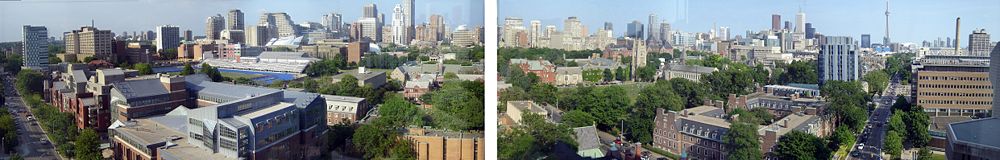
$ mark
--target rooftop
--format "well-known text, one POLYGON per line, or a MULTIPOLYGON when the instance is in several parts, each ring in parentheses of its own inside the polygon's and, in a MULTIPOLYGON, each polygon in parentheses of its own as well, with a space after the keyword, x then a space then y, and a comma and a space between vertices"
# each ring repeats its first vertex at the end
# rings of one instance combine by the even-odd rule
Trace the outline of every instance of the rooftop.
POLYGON ((950 124, 950 133, 954 136, 957 141, 970 144, 982 145, 995 148, 1000 148, 1000 136, 996 136, 995 134, 1000 132, 1000 127, 995 127, 1000 125, 1000 118, 992 117, 994 118, 986 118, 962 122, 959 122, 950 124))
POLYGON ((579 127, 573 129, 575 133, 576 140, 578 144, 578 149, 581 150, 600 148, 601 146, 597 133, 598 133, 595 126, 586 126, 584 127, 579 127))
POLYGON ((281 110, 288 108, 295 107, 293 104, 287 103, 282 103, 278 103, 277 104, 262 108, 254 110, 252 112, 240 114, 240 116, 249 118, 253 119, 254 118, 263 116, 281 110))
POLYGON ((713 72, 719 70, 717 69, 712 67, 708 67, 689 65, 688 65, 672 63, 667 65, 667 70, 676 71, 687 72, 703 74, 709 74, 713 72))
POLYGON ((122 95, 126 98, 136 98, 167 94, 169 93, 160 81, 159 79, 143 79, 141 80, 133 80, 115 83, 113 85, 116 89, 120 91, 122 95))

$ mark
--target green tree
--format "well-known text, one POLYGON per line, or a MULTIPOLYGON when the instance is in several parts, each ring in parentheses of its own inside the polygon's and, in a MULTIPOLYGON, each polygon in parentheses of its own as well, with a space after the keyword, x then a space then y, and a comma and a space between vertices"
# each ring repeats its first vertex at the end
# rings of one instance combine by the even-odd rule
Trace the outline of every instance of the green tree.
POLYGON ((890 131, 894 131, 899 134, 900 137, 904 137, 905 138, 908 131, 907 132, 907 127, 905 123, 904 122, 904 117, 907 117, 906 112, 899 111, 895 111, 895 114, 891 114, 893 115, 889 117, 889 119, 887 123, 887 130, 890 131))
POLYGON ((831 146, 839 146, 841 145, 855 142, 856 138, 854 133, 851 131, 849 127, 843 126, 838 126, 835 131, 834 130, 833 137, 831 138, 833 145, 831 146))
POLYGON ((343 120, 342 122, 329 127, 329 131, 327 134, 329 148, 334 150, 339 149, 344 146, 355 132, 355 128, 351 126, 349 122, 343 120))
POLYGON ((895 131, 889 130, 886 135, 883 146, 884 146, 884 150, 883 151, 895 158, 899 158, 901 156, 901 152, 903 148, 903 137, 895 131))
POLYGON ((910 111, 913 105, 907 101, 907 100, 906 96, 902 95, 897 95, 897 97, 895 101, 892 106, 893 112, 893 113, 897 113, 894 111, 901 111, 906 112, 910 111))
POLYGON ((933 159, 933 155, 930 150, 926 147, 923 147, 919 149, 918 154, 917 160, 931 160, 933 159))
POLYGON ((780 137, 774 149, 773 153, 776 158, 781 159, 811 160, 825 160, 830 158, 831 154, 831 150, 827 148, 824 140, 811 134, 796 130, 794 130, 780 137))
POLYGON ((618 67, 615 71, 615 80, 621 81, 625 81, 627 79, 628 75, 627 71, 623 68, 622 67, 618 67))
POLYGON ((98 149, 99 145, 99 139, 97 134, 94 130, 90 129, 84 129, 78 136, 74 142, 75 144, 74 153, 75 151, 75 159, 88 160, 98 160, 102 159, 102 155, 98 149))
MULTIPOLYGON (((440 126, 442 127, 455 130, 482 130, 485 118, 484 97, 484 92, 480 88, 484 88, 483 83, 476 81, 450 81, 445 83, 440 90, 432 92, 432 101, 430 102, 434 107, 434 109, 442 111, 451 117, 460 122, 458 126, 440 126)), ((444 116, 435 116, 431 118, 441 118, 444 116)))
POLYGON ((702 84, 682 78, 675 78, 669 80, 669 84, 670 83, 675 93, 682 97, 684 101, 684 107, 687 108, 694 107, 702 105, 705 99, 715 99, 710 92, 708 87, 702 84))
POLYGON ((58 57, 54 55, 49 55, 48 62, 49 60, 49 64, 57 64, 62 62, 62 60, 58 57))
POLYGON ((529 92, 533 100, 538 103, 549 104, 556 104, 557 97, 555 96, 558 89, 554 86, 550 84, 545 84, 539 83, 532 86, 529 92))
POLYGON ((931 138, 929 134, 928 127, 930 124, 930 120, 929 116, 925 113, 923 108, 919 106, 914 106, 916 107, 906 114, 907 116, 904 121, 906 121, 908 134, 907 135, 906 141, 912 144, 913 147, 923 147, 929 144, 931 138))
POLYGON ((202 63, 201 70, 200 68, 200 73, 206 74, 213 82, 219 82, 224 81, 225 77, 224 78, 218 70, 218 69, 212 66, 207 63, 202 63))
POLYGON ((614 73, 608 68, 605 68, 604 72, 603 70, 604 80, 606 82, 611 81, 615 79, 614 73))
POLYGON ((504 132, 500 132, 498 137, 498 141, 503 142, 498 144, 498 154, 499 159, 505 160, 528 159, 532 159, 539 150, 537 147, 538 145, 534 136, 531 135, 522 130, 514 130, 516 131, 504 132))
POLYGON ((868 83, 868 88, 871 94, 872 93, 880 93, 885 90, 888 85, 889 81, 889 75, 885 72, 882 70, 876 70, 878 71, 873 71, 868 73, 861 79, 868 83))
POLYGON ((190 63, 186 63, 183 68, 181 72, 180 71, 180 75, 187 75, 194 74, 195 72, 193 68, 190 63))
POLYGON ((818 84, 818 75, 816 61, 809 60, 811 61, 794 61, 786 66, 783 67, 785 73, 778 76, 778 83, 784 84, 791 83, 797 83, 818 84))
POLYGON ((3 61, 4 63, 4 69, 8 72, 12 74, 16 74, 19 73, 23 64, 23 60, 21 55, 17 54, 9 54, 6 56, 0 56, 0 57, 4 57, 3 61))
POLYGON ((146 63, 138 63, 133 66, 135 70, 137 70, 140 75, 146 75, 153 74, 152 66, 146 63))
POLYGON ((737 122, 735 123, 731 123, 729 131, 723 136, 723 140, 731 151, 728 155, 727 159, 755 160, 759 160, 763 158, 763 155, 760 150, 760 142, 758 141, 757 126, 753 124, 737 122))
POLYGON ((578 110, 573 110, 571 111, 565 112, 562 116, 562 123, 569 126, 570 127, 577 127, 590 126, 595 124, 595 120, 593 116, 589 113, 578 110))
POLYGON ((42 74, 33 70, 29 69, 25 69, 16 74, 15 88, 24 95, 37 94, 41 94, 44 88, 43 83, 44 78, 42 74))

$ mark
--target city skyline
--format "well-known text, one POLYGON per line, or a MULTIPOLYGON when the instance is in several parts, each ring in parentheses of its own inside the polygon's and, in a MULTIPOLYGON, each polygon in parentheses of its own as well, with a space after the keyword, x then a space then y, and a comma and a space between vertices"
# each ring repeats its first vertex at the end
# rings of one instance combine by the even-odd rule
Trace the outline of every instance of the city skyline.
MULTIPOLYGON (((743 1, 729 2, 676 0, 659 2, 647 1, 623 3, 611 2, 569 3, 565 0, 558 0, 539 2, 535 1, 527 2, 520 0, 499 1, 498 22, 502 27, 504 17, 520 17, 526 22, 533 20, 541 20, 543 26, 555 25, 562 31, 562 23, 567 17, 576 16, 593 33, 607 22, 613 23, 615 37, 624 36, 626 24, 636 19, 648 26, 648 14, 655 14, 661 19, 670 22, 672 31, 697 32, 707 33, 713 27, 729 27, 733 35, 744 35, 747 30, 754 32, 771 28, 771 14, 781 14, 781 24, 785 21, 795 24, 795 15, 800 9, 806 14, 806 23, 811 23, 817 32, 825 35, 850 36, 858 39, 863 34, 869 34, 877 40, 872 42, 881 43, 885 28, 885 1, 834 1, 810 2, 792 1, 785 2, 743 1), (631 8, 632 13, 625 13, 607 8, 631 8), (738 9, 740 6, 753 9, 738 9), (551 6, 565 6, 557 9, 551 6), (869 24, 859 26, 859 22, 869 24)), ((995 21, 995 16, 1000 15, 1000 1, 971 1, 949 2, 928 0, 922 1, 890 2, 890 34, 894 42, 913 43, 919 45, 921 41, 954 36, 954 18, 962 17, 963 22, 960 35, 963 39, 975 29, 983 28, 989 33, 1000 28, 1000 21, 995 21), (928 10, 942 10, 942 12, 933 13, 928 10), (953 10, 943 10, 946 8, 957 8, 953 10)))
MULTIPOLYGON (((216 14, 226 15, 230 9, 241 9, 244 14, 244 24, 249 25, 257 23, 262 12, 286 12, 297 25, 307 21, 320 23, 324 14, 335 12, 343 14, 345 24, 359 19, 362 15, 362 6, 375 2, 380 13, 385 14, 387 21, 391 19, 392 9, 396 4, 402 4, 401 0, 343 1, 299 0, 282 3, 268 3, 258 0, 246 2, 193 0, 172 2, 160 0, 150 1, 116 1, 112 2, 98 1, 57 1, 0 3, 0 42, 20 41, 20 31, 23 25, 46 26, 50 32, 49 36, 61 39, 60 33, 91 25, 91 19, 98 29, 111 30, 115 33, 139 31, 152 31, 158 26, 167 24, 177 26, 182 30, 191 30, 194 35, 205 35, 205 19, 216 14), (164 14, 183 7, 187 12, 172 14, 164 14), (23 16, 25 13, 35 13, 35 16, 23 16), (112 10, 107 8, 121 8, 118 10, 112 10), (47 8, 40 12, 39 8, 47 8), (153 18, 159 16, 163 18, 153 18)), ((460 25, 479 26, 484 25, 483 1, 473 1, 416 0, 414 20, 416 24, 428 23, 428 17, 434 14, 442 15, 450 28, 455 28, 460 25)))

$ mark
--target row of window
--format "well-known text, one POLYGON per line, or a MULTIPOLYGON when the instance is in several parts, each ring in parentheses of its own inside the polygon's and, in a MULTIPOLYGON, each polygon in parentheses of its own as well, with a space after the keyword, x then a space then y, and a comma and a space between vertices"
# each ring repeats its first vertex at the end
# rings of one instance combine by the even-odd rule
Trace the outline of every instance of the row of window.
POLYGON ((993 97, 993 93, 958 93, 938 92, 918 92, 918 96, 947 96, 966 97, 993 97))
POLYGON ((986 77, 965 77, 945 76, 920 76, 919 75, 918 80, 942 80, 961 81, 988 81, 990 80, 986 77))
POLYGON ((917 84, 918 88, 938 88, 959 89, 992 89, 992 85, 975 85, 955 84, 917 84))
POLYGON ((919 105, 920 104, 941 104, 962 105, 992 105, 992 101, 971 101, 951 100, 918 100, 919 105))

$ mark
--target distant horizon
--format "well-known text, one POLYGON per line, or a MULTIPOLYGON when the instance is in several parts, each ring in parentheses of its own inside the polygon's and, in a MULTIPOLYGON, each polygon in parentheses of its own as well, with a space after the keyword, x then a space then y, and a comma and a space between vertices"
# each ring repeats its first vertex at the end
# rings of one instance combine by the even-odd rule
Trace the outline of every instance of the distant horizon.
MULTIPOLYGON (((581 0, 554 0, 540 1, 518 0, 503 0, 498 2, 498 25, 503 26, 505 17, 517 17, 523 19, 526 27, 533 20, 541 20, 542 26, 555 25, 559 30, 563 30, 563 20, 571 16, 577 17, 588 29, 589 33, 593 33, 598 29, 603 27, 604 22, 612 22, 615 36, 619 37, 623 35, 628 23, 638 19, 647 28, 649 14, 656 14, 659 20, 666 20, 670 23, 672 31, 695 32, 707 33, 713 27, 729 27, 731 36, 745 35, 747 30, 755 32, 771 28, 771 14, 781 15, 781 22, 788 21, 794 25, 796 13, 801 9, 805 15, 806 22, 811 23, 816 32, 831 36, 849 36, 859 40, 862 33, 871 35, 872 43, 882 43, 885 30, 885 0, 807 1, 778 1, 756 0, 734 1, 704 0, 643 0, 621 1, 581 0), (627 9, 626 13, 615 9, 627 9)), ((895 43, 913 42, 919 45, 922 41, 950 37, 954 40, 955 30, 955 18, 962 17, 960 38, 965 40, 974 29, 981 28, 986 29, 987 33, 1000 33, 1000 1, 980 0, 956 1, 932 0, 914 0, 912 1, 890 1, 890 39, 895 43)), ((996 42, 999 38, 992 38, 990 42, 996 42)))
MULTIPOLYGON (((0 1, 0 42, 8 42, 21 41, 21 29, 23 25, 44 26, 48 29, 50 38, 62 39, 62 33, 78 29, 84 26, 90 26, 93 19, 98 29, 110 30, 117 35, 126 32, 153 31, 156 26, 167 25, 179 26, 182 32, 189 29, 197 36, 204 36, 205 22, 208 17, 221 14, 224 18, 230 9, 240 9, 244 14, 244 26, 256 25, 262 12, 286 12, 296 25, 306 22, 321 22, 323 15, 333 12, 341 13, 346 24, 361 18, 363 5, 375 3, 380 14, 385 14, 386 24, 391 24, 392 9, 397 4, 401 4, 401 0, 367 0, 363 1, 345 0, 305 0, 275 1, 254 0, 246 1, 224 0, 179 0, 175 1, 161 0, 86 0, 80 1, 64 0, 53 0, 51 1, 0 1), (175 12, 182 9, 185 12, 175 12)), ((415 24, 425 23, 430 15, 437 14, 444 16, 446 25, 453 29, 460 25, 477 26, 484 26, 484 2, 480 0, 415 0, 414 13, 415 24)))

